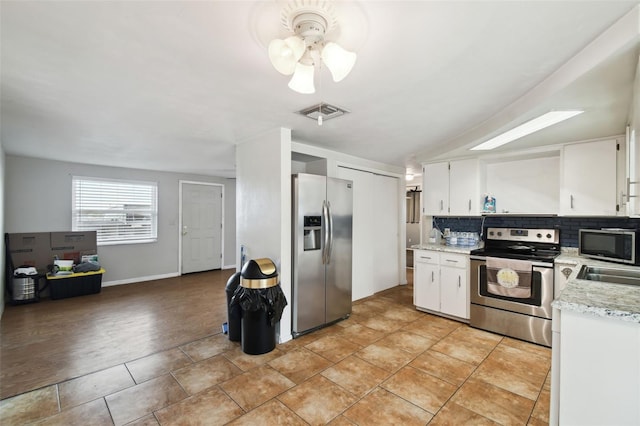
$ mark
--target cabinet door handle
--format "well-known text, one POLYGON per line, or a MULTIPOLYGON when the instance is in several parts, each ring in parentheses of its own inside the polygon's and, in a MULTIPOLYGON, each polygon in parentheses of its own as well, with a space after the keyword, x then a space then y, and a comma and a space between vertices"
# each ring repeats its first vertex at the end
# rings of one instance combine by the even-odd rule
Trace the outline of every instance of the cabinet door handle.
POLYGON ((434 271, 432 271, 432 284, 434 281, 434 271))
POLYGON ((424 259, 431 260, 431 257, 422 256, 419 258, 424 259))
POLYGON ((446 259, 447 262, 456 263, 458 263, 458 261, 450 259, 446 259))
POLYGON ((574 207, 574 199, 573 195, 570 195, 570 208, 573 209, 574 207))
POLYGON ((458 286, 460 289, 461 285, 461 276, 458 276, 458 286))
POLYGON ((443 211, 443 200, 440 200, 440 211, 443 211))
POLYGON ((468 211, 471 212, 471 199, 469 199, 468 204, 468 211))

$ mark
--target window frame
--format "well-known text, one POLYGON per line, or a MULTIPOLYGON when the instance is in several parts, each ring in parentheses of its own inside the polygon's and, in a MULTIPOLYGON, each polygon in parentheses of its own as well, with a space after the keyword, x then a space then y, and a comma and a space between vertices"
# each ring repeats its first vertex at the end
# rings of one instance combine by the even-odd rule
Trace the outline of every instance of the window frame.
POLYGON ((153 243, 158 241, 158 183, 151 181, 81 176, 74 176, 72 178, 71 198, 71 218, 73 231, 96 231, 98 246, 153 243), (116 194, 119 186, 125 190, 121 199, 114 195, 100 199, 106 190, 116 194), (78 192, 82 183, 86 184, 87 195, 84 201, 78 192), (149 229, 145 234, 138 231, 148 223, 149 229), (100 184, 104 186, 102 194, 99 188, 100 184), (79 202, 85 206, 77 207, 79 202), (92 201, 94 206, 87 207, 92 201), (95 222, 97 226, 92 226, 91 222, 95 222), (136 238, 136 229, 140 235, 136 238))

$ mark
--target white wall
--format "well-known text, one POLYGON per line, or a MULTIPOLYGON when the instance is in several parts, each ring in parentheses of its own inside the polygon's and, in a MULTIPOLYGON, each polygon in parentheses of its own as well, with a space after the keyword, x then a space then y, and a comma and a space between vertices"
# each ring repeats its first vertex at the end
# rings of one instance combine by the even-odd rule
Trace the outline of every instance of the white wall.
MULTIPOLYGON (((291 129, 280 128, 247 140, 237 146, 236 157, 237 200, 236 204, 237 218, 237 244, 239 249, 241 245, 246 247, 247 260, 259 258, 271 258, 278 268, 280 284, 289 304, 283 313, 280 323, 280 343, 291 339, 291 181, 291 129)), ((240 266, 239 253, 236 263, 240 266)))
MULTIPOLYGON (((628 160, 627 169, 627 176, 634 182, 640 181, 640 59, 636 69, 633 91, 633 98, 630 112, 629 123, 629 139, 627 149, 628 160)), ((629 194, 636 196, 629 199, 628 215, 640 215, 640 183, 631 185, 629 194)), ((624 193, 628 190, 624 187, 624 193)))
POLYGON ((74 175, 80 176, 151 181, 158 182, 158 239, 156 243, 106 246, 97 247, 100 260, 106 271, 102 284, 126 283, 178 275, 179 268, 178 240, 179 236, 179 180, 220 183, 225 185, 225 252, 223 258, 223 265, 235 265, 235 180, 208 176, 162 172, 99 166, 14 156, 7 156, 5 166, 5 233, 32 232, 71 231, 71 180, 74 175))
MULTIPOLYGON (((5 156, 4 149, 0 145, 0 233, 4 238, 5 228, 4 212, 5 200, 5 156)), ((4 305, 5 301, 4 298, 6 286, 6 277, 5 270, 6 266, 5 259, 5 246, 3 241, 0 251, 0 269, 1 273, 0 280, 0 319, 4 310, 4 305)))

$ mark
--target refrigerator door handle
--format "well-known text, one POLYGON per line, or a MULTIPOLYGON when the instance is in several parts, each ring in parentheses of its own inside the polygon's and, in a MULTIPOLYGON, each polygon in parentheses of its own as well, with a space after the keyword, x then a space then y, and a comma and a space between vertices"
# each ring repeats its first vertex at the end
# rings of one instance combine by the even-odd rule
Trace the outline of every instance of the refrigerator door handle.
POLYGON ((328 261, 329 234, 329 216, 327 202, 323 200, 322 211, 322 229, 324 240, 322 246, 322 263, 327 265, 328 261))
POLYGON ((329 201, 327 201, 328 224, 329 224, 328 228, 329 232, 328 231, 329 236, 328 240, 329 242, 327 250, 327 264, 331 264, 331 257, 333 242, 333 216, 331 210, 331 206, 329 201))

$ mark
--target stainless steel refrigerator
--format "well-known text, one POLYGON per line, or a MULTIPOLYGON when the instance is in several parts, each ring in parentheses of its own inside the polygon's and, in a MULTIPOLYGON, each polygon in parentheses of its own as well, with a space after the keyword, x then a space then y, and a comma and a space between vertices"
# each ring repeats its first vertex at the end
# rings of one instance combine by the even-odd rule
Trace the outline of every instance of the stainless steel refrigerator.
POLYGON ((297 337, 308 332, 346 318, 351 314, 352 294, 352 232, 353 186, 351 181, 308 174, 297 174, 292 176, 293 182, 292 246, 293 260, 292 325, 293 336, 297 337))

